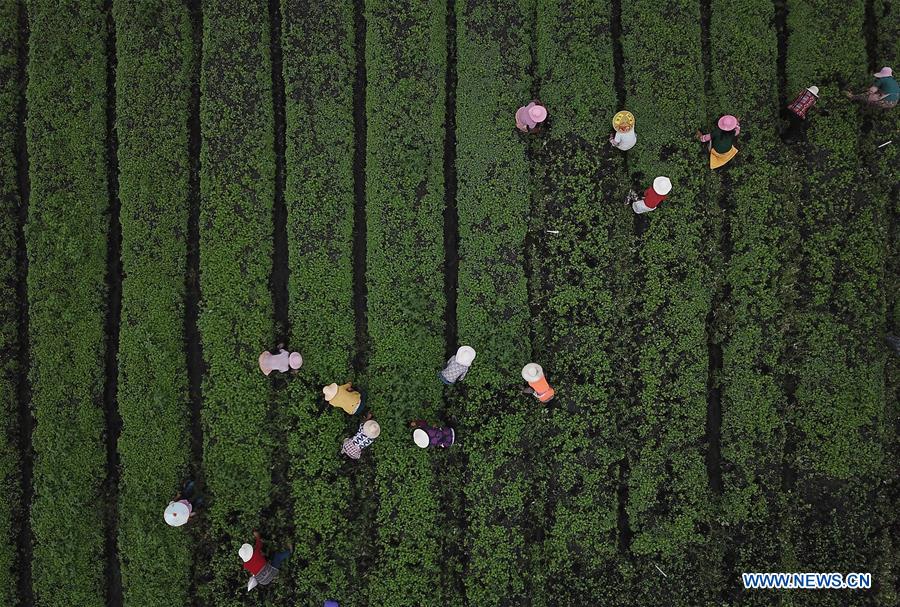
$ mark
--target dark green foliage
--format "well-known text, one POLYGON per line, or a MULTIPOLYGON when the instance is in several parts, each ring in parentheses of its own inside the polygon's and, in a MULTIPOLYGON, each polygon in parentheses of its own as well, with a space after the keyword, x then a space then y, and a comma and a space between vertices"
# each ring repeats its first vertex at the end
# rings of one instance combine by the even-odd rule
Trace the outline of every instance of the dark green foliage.
MULTIPOLYGON (((541 583, 534 586, 542 601, 557 601, 561 604, 613 603, 620 598, 624 560, 618 552, 617 508, 620 460, 624 457, 624 430, 618 429, 628 411, 631 345, 628 308, 617 302, 627 299, 633 286, 629 255, 632 237, 632 210, 623 204, 628 184, 623 161, 625 154, 608 145, 612 117, 619 109, 614 88, 613 44, 610 37, 612 12, 610 1, 544 3, 539 11, 537 60, 541 79, 540 98, 549 108, 550 126, 535 156, 541 182, 532 228, 536 245, 536 264, 539 269, 539 290, 531 296, 539 302, 544 335, 535 347, 558 394, 539 423, 541 430, 537 435, 539 461, 546 464, 537 473, 546 493, 540 494, 547 517, 539 567, 541 583)), ((637 123, 638 142, 641 146, 641 115, 637 123)))
POLYGON ((138 3, 116 1, 113 10, 117 33, 117 62, 116 97, 123 275, 119 362, 118 405, 124 426, 118 443, 122 469, 119 500, 119 541, 125 604, 144 607, 185 603, 188 599, 190 563, 188 528, 173 529, 163 522, 162 511, 184 481, 189 456, 186 360, 184 349, 184 305, 188 184, 188 103, 192 47, 186 8, 180 0, 166 0, 138 3))
POLYGON ((19 128, 18 113, 22 94, 18 62, 19 46, 18 24, 20 7, 17 3, 7 2, 0 6, 0 416, 3 420, 0 436, 0 489, 5 497, 0 502, 0 604, 15 605, 15 535, 18 531, 17 517, 26 516, 19 508, 21 493, 19 481, 18 426, 18 391, 20 376, 18 361, 19 335, 19 308, 16 289, 19 278, 17 266, 17 240, 19 209, 22 203, 18 189, 16 149, 19 128))
MULTIPOLYGON (((725 549, 732 554, 734 569, 726 571, 728 590, 739 588, 741 571, 782 570, 780 524, 784 503, 781 491, 785 433, 783 423, 786 402, 784 370, 781 359, 785 352, 786 309, 790 301, 794 267, 787 251, 794 237, 789 228, 793 216, 783 144, 779 140, 777 81, 777 44, 774 23, 775 7, 771 1, 713 0, 711 22, 711 77, 714 96, 710 121, 727 112, 740 116, 743 127, 739 156, 726 172, 715 175, 730 188, 723 195, 723 242, 730 243, 732 250, 723 250, 719 260, 729 291, 715 315, 714 336, 722 342, 723 374, 715 379, 722 389, 722 425, 721 436, 723 468, 722 532, 731 538, 725 549)), ((767 605, 774 599, 770 592, 756 592, 745 595, 752 604, 767 605)))
MULTIPOLYGON (((860 162, 870 157, 871 140, 861 137, 859 110, 842 97, 834 78, 868 86, 863 41, 858 35, 863 26, 864 6, 821 0, 788 1, 790 37, 787 67, 788 85, 791 90, 814 84, 820 86, 825 116, 811 123, 806 143, 798 148, 803 172, 802 203, 797 212, 797 228, 803 236, 798 253, 801 263, 797 288, 796 313, 791 325, 790 371, 796 378, 795 400, 788 412, 788 436, 796 443, 790 462, 796 479, 793 488, 790 565, 797 570, 875 571, 879 544, 871 541, 877 526, 876 486, 886 472, 881 434, 884 421, 886 351, 881 342, 885 310, 883 286, 886 192, 881 188, 871 190, 860 182, 860 176, 871 180, 869 169, 860 162)), ((816 605, 865 604, 866 596, 817 596, 816 605)))
POLYGON ((708 363, 705 322, 712 303, 710 261, 716 246, 710 235, 709 217, 715 206, 715 193, 709 189, 710 165, 692 134, 698 127, 708 131, 703 95, 699 4, 682 0, 652 1, 623 0, 624 56, 629 105, 638 122, 639 143, 630 153, 630 168, 642 177, 637 185, 643 192, 658 174, 668 176, 674 185, 668 199, 655 211, 640 219, 650 224, 638 243, 642 274, 633 310, 640 324, 639 349, 635 354, 639 391, 637 406, 642 413, 634 429, 635 442, 631 445, 628 513, 634 539, 631 547, 654 601, 669 593, 670 587, 653 565, 657 564, 670 576, 685 576, 685 584, 670 595, 670 600, 701 602, 711 598, 718 583, 716 552, 702 528, 713 516, 703 449, 708 363))
POLYGON ((520 370, 530 356, 527 286, 524 270, 525 240, 530 202, 531 179, 525 157, 529 139, 516 136, 514 114, 517 108, 528 101, 531 84, 529 44, 534 7, 530 0, 506 0, 495 4, 461 0, 456 3, 457 33, 456 157, 459 225, 458 326, 460 344, 471 344, 479 353, 469 374, 451 393, 464 392, 458 410, 460 445, 468 459, 465 489, 469 560, 465 578, 466 599, 471 605, 501 605, 504 601, 525 602, 528 579, 522 566, 526 541, 523 532, 528 487, 523 432, 533 402, 520 394, 520 370))
MULTIPOLYGON (((321 386, 351 378, 350 360, 354 352, 354 317, 352 303, 352 250, 354 207, 354 154, 353 89, 355 72, 353 2, 347 1, 325 4, 291 0, 283 3, 283 45, 287 127, 286 141, 288 228, 290 275, 291 348, 303 352, 302 382, 292 381, 290 410, 295 419, 289 442, 292 461, 292 490, 296 549, 304 560, 293 565, 301 599, 311 605, 327 595, 344 604, 364 603, 358 581, 364 573, 362 547, 371 545, 361 511, 371 515, 366 503, 355 500, 352 479, 345 473, 349 464, 337 455, 342 440, 351 430, 344 414, 324 404, 321 386)), ((359 462, 370 473, 372 466, 359 462)))
POLYGON ((243 542, 252 540, 251 530, 270 531, 259 513, 268 505, 271 488, 272 427, 268 416, 270 404, 270 381, 258 370, 257 357, 264 348, 273 346, 272 299, 268 286, 272 265, 272 212, 274 192, 273 109, 267 4, 230 1, 205 4, 201 92, 201 123, 202 127, 200 245, 202 306, 199 324, 208 371, 203 385, 204 463, 210 496, 207 511, 216 548, 212 565, 213 583, 202 590, 207 604, 226 605, 245 591, 246 576, 241 575, 237 550, 243 542))
POLYGON ((380 549, 369 592, 370 603, 423 607, 444 605, 443 593, 436 586, 444 557, 440 550, 440 514, 429 452, 415 448, 406 425, 410 419, 434 416, 441 397, 441 386, 435 374, 443 360, 443 341, 442 212, 444 204, 443 171, 443 128, 446 33, 446 6, 442 0, 415 0, 403 2, 366 1, 367 35, 367 246, 368 322, 372 345, 369 367, 370 404, 383 433, 365 456, 376 458, 375 482, 378 494, 377 537, 380 549))
POLYGON ((31 512, 34 543, 33 579, 36 602, 40 607, 92 607, 104 604, 104 498, 100 488, 105 476, 104 418, 102 396, 104 377, 104 321, 106 313, 106 260, 109 223, 108 211, 106 137, 106 17, 99 2, 29 2, 30 48, 27 100, 31 195, 26 235, 28 246, 28 289, 32 367, 30 373, 36 427, 33 432, 35 497, 31 512))

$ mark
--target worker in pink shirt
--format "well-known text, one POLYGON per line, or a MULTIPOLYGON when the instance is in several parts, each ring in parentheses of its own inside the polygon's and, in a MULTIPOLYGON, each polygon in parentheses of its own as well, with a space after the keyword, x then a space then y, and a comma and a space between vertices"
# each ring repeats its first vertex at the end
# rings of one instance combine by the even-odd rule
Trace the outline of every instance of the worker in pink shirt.
POLYGON ((539 129, 539 125, 545 121, 547 117, 547 109, 537 101, 533 101, 525 106, 519 108, 515 113, 516 125, 519 130, 526 133, 531 132, 535 132, 539 129))
POLYGON ((284 344, 279 344, 277 347, 279 351, 276 355, 266 351, 262 352, 259 357, 259 366, 264 375, 268 376, 273 371, 296 373, 302 365, 303 361, 301 354, 298 352, 289 352, 283 348, 284 344))

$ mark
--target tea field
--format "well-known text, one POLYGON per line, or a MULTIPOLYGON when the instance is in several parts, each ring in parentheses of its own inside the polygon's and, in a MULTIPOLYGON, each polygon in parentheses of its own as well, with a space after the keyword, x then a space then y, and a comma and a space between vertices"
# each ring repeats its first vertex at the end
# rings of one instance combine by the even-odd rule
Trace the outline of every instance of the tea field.
POLYGON ((843 89, 863 89, 884 64, 900 69, 900 7, 895 0, 394 0, 7 0, 0 7, 0 414, 0 604, 11 607, 317 606, 332 598, 343 607, 888 606, 900 604, 900 358, 883 339, 900 331, 899 110, 873 110, 846 100, 843 89), (321 387, 349 381, 364 391, 382 434, 357 462, 339 456, 340 444, 360 423, 324 402, 321 387), (867 590, 745 590, 742 572, 872 573, 867 590), (273 584, 248 592, 237 549, 259 529, 269 554, 291 543, 295 552, 273 584), (723 114, 740 116, 739 156, 715 173, 696 138, 723 114), (163 509, 188 478, 205 498, 193 523, 176 529, 163 523, 163 509), (416 417, 454 427, 458 441, 448 450, 416 448, 407 424, 416 417), (262 375, 256 357, 281 341, 304 355, 300 373, 262 375), (637 216, 625 202, 629 190, 644 191, 658 174, 671 178, 673 191, 655 212, 637 216), (540 362, 558 395, 546 406, 522 392, 522 365, 540 362), (436 375, 461 343, 475 347, 478 356, 463 382, 445 387, 436 375), (612 116, 623 108, 636 116, 637 146, 624 154, 608 145, 612 116), (550 113, 539 133, 519 133, 513 114, 534 98, 550 113), (821 93, 806 122, 790 126, 786 105, 811 84, 821 93))

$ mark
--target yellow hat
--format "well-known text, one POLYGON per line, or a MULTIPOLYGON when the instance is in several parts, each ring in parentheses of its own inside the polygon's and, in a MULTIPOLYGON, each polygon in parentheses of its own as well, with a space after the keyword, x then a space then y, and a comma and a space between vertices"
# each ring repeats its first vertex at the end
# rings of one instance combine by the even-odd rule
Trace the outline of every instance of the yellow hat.
POLYGON ((623 109, 614 115, 612 122, 614 129, 618 130, 622 127, 634 128, 635 123, 635 119, 632 113, 623 109))

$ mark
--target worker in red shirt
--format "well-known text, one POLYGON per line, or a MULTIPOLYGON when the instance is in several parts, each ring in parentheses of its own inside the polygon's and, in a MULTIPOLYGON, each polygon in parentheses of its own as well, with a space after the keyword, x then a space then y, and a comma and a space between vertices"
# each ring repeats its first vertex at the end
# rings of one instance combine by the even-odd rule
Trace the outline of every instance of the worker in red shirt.
POLYGON ((262 543, 261 536, 258 531, 254 531, 255 545, 243 544, 239 550, 239 555, 243 563, 243 568, 253 575, 248 584, 248 591, 258 585, 268 585, 277 576, 280 566, 292 554, 292 545, 288 543, 288 549, 277 553, 273 556, 271 562, 267 562, 262 552, 262 543))
POLYGON ((660 203, 667 198, 672 186, 670 179, 663 176, 654 178, 653 185, 645 190, 643 198, 638 198, 637 194, 633 192, 630 193, 628 200, 632 205, 634 212, 640 214, 655 210, 660 203))

